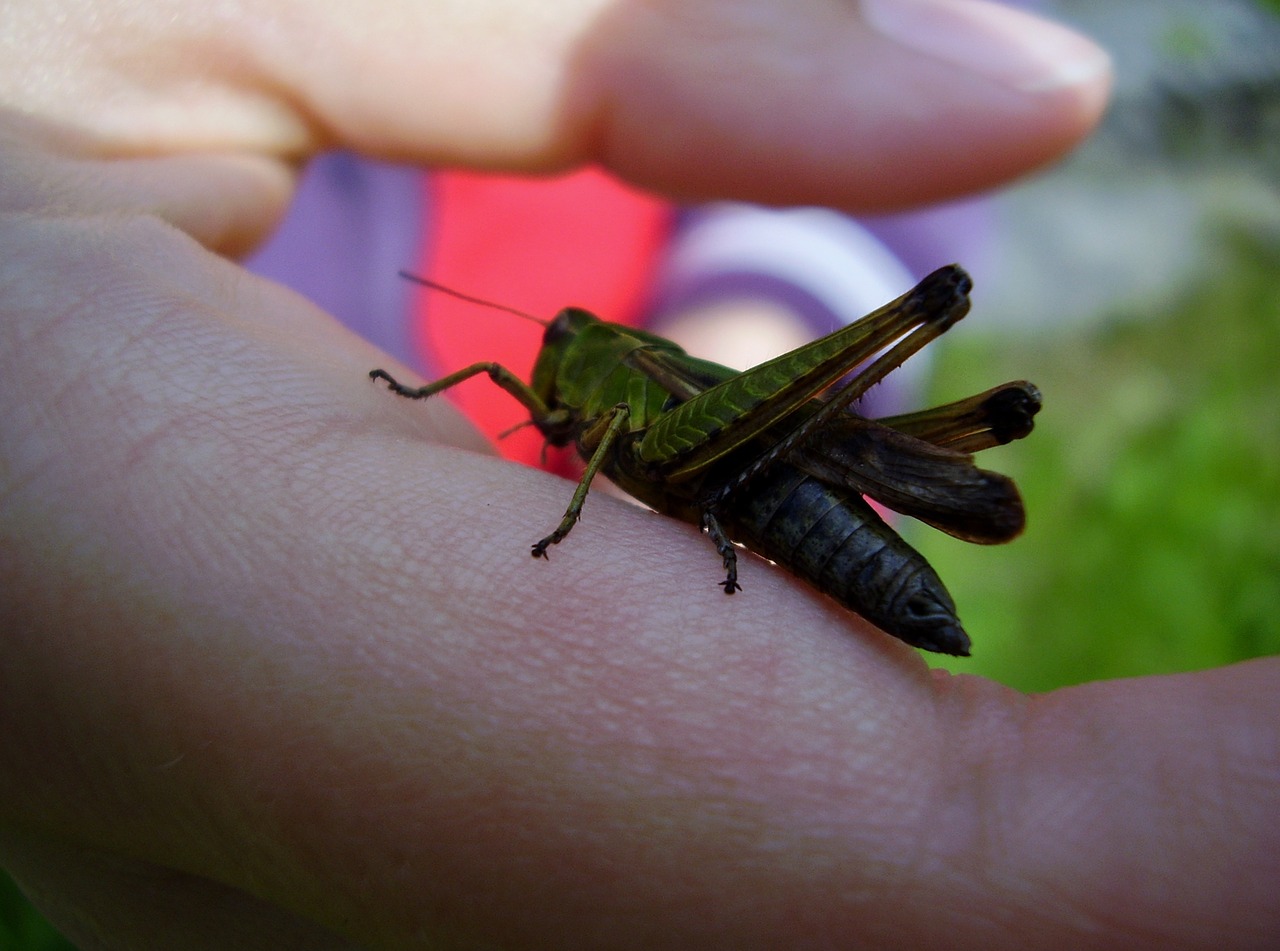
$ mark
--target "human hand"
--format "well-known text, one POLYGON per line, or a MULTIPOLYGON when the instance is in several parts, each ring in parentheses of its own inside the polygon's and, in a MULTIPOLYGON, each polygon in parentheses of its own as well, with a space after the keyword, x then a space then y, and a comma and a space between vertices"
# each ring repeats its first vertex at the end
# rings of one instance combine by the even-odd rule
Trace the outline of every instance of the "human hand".
MULTIPOLYGON (((258 241, 288 198, 291 159, 333 143, 401 159, 539 169, 598 159, 642 184, 681 194, 885 207, 989 185, 1052 157, 1085 132, 1099 111, 1106 76, 1088 52, 1015 18, 992 30, 979 68, 1005 70, 1003 81, 962 66, 957 48, 921 54, 876 34, 848 3, 811 3, 417 4, 98 5, 92 14, 49 0, 11 13, 0 84, 9 107, 0 144, 0 428, 0 618, 7 652, 0 670, 0 857, 66 931, 86 947, 759 946, 1245 945, 1275 933, 1277 716, 1274 660, 1194 676, 1094 685, 1032 699, 972 678, 930 675, 916 655, 756 562, 745 565, 743 596, 718 597, 714 556, 692 530, 600 496, 549 565, 531 564, 526 548, 564 509, 564 482, 491 459, 447 403, 402 404, 366 380, 381 358, 307 303, 221 259, 258 241)), ((988 8, 948 3, 939 23, 988 8)))

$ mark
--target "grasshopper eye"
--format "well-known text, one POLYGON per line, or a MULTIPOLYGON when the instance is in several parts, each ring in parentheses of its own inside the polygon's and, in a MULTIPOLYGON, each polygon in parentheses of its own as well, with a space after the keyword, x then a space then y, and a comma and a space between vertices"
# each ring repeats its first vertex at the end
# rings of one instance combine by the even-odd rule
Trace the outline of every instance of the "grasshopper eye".
POLYGON ((570 335, 573 331, 573 312, 566 306, 547 327, 543 336, 543 347, 549 347, 570 335))

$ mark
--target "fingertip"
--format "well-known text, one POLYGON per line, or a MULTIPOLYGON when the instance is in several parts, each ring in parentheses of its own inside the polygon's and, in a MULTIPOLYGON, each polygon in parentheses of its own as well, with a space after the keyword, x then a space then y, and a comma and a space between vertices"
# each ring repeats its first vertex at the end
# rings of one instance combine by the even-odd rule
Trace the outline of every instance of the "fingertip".
POLYGON ((622 15, 595 35, 600 53, 582 67, 599 112, 592 152, 625 177, 669 193, 692 198, 736 197, 781 204, 816 203, 861 212, 890 211, 992 188, 1055 160, 1086 136, 1101 116, 1110 88, 1110 59, 1095 43, 1064 27, 982 0, 886 0, 853 8, 813 2, 784 16, 770 8, 713 29, 659 3, 640 21, 622 15))
POLYGON ((1091 89, 1109 84, 1110 58, 1096 43, 1071 29, 1003 4, 974 0, 863 0, 861 7, 864 18, 876 31, 911 51, 950 63, 1023 93, 1035 95, 1064 89, 1091 89))
MULTIPOLYGON (((1030 168, 1058 157, 1088 135, 1100 120, 1110 95, 1113 77, 1110 55, 1093 40, 1068 27, 1006 4, 979 0, 863 0, 863 17, 880 34, 898 45, 910 56, 921 57, 963 70, 970 78, 990 84, 987 105, 1012 112, 1026 110, 1021 159, 1030 168)), ((975 108, 985 101, 975 90, 975 108)))
POLYGON ((954 132, 975 162, 966 170, 962 144, 957 150, 963 156, 954 162, 955 184, 962 192, 984 188, 1044 165, 1073 148, 1094 129, 1106 108, 1113 80, 1111 60, 1107 52, 1091 39, 1070 28, 1006 4, 981 0, 862 0, 861 9, 865 21, 876 33, 901 49, 903 69, 913 61, 961 71, 954 86, 967 98, 958 112, 968 130, 955 123, 954 132))

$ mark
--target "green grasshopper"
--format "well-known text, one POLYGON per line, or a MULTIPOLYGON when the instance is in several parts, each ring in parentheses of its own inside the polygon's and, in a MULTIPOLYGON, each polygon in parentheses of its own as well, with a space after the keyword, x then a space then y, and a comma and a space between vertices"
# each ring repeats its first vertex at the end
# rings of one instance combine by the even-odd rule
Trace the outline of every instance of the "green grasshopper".
MULTIPOLYGON (((716 545, 727 577, 720 584, 727 595, 739 590, 735 542, 777 563, 889 633, 918 648, 964 656, 971 646, 951 598, 931 566, 875 513, 863 495, 968 542, 1005 543, 1021 532, 1026 516, 1013 480, 974 466, 971 453, 1026 436, 1041 405, 1037 388, 1021 380, 923 412, 873 420, 849 410, 852 401, 968 313, 971 280, 959 266, 939 268, 906 294, 854 323, 743 373, 696 357, 660 336, 601 320, 581 308, 564 308, 546 326, 530 385, 496 362, 478 362, 420 388, 403 385, 381 368, 369 373, 402 397, 424 400, 482 372, 521 403, 550 446, 575 445, 586 466, 559 527, 531 547, 536 558, 564 539, 577 521, 594 477, 602 472, 629 494, 657 511, 699 526, 716 545)), ((408 274, 404 276, 463 298, 486 304, 408 274)))

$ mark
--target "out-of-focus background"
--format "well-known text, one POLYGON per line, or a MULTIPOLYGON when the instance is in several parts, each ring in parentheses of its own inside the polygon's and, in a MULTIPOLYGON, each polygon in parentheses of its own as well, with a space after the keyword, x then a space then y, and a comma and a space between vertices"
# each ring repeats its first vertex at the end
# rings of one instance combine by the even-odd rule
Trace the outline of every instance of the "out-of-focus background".
MULTIPOLYGON (((1060 0, 1042 5, 1047 13, 1081 28, 1112 50, 1117 70, 1116 100, 1100 134, 1061 166, 995 197, 991 279, 976 289, 974 314, 934 347, 933 403, 971 394, 1002 380, 1027 378, 1041 386, 1046 406, 1030 439, 982 454, 983 464, 1016 477, 1030 512, 1027 533, 1012 545, 981 550, 909 524, 903 531, 928 555, 951 588, 975 644, 974 658, 944 662, 951 669, 987 675, 1020 689, 1043 690, 1085 680, 1196 669, 1280 651, 1280 0, 1060 0)), ((0 951, 63 951, 72 947, 30 909, 10 881, 0 875, 0 951)))
POLYGON ((949 585, 974 641, 974 657, 941 666, 986 675, 1021 689, 1042 690, 1086 680, 1197 669, 1280 651, 1280 0, 1058 0, 1048 11, 1100 40, 1113 54, 1117 75, 1114 103, 1098 135, 1057 168, 996 196, 992 286, 975 288, 974 314, 936 347, 931 403, 966 395, 1005 379, 1028 378, 1042 388, 1046 404, 1029 439, 982 454, 981 463, 1016 477, 1028 509, 1027 533, 1011 545, 982 551, 911 524, 903 527, 949 585))

